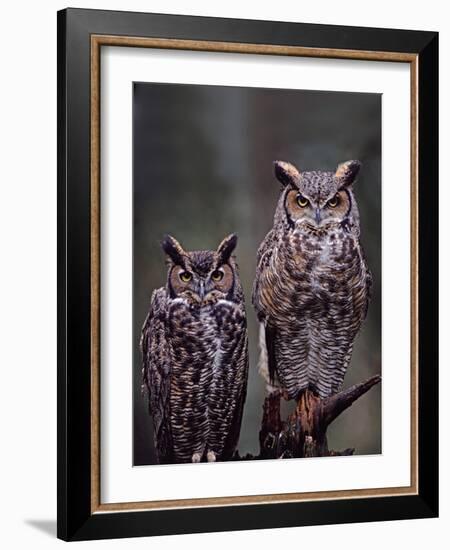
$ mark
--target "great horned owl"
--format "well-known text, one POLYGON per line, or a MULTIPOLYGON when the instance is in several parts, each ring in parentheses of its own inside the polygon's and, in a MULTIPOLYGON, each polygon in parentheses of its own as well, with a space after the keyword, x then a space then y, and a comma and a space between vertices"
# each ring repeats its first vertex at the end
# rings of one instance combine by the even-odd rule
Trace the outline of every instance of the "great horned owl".
POLYGON ((337 392, 342 383, 351 357, 354 340, 367 313, 371 283, 371 277, 360 242, 360 224, 357 203, 352 187, 360 168, 360 162, 351 160, 340 164, 335 172, 315 171, 301 172, 292 164, 279 161, 274 162, 276 176, 283 186, 274 217, 274 225, 258 249, 257 270, 253 291, 253 300, 260 322, 262 344, 260 370, 267 380, 269 391, 280 386, 288 400, 297 398, 302 390, 309 389, 322 398, 337 392))
POLYGON ((149 393, 149 408, 153 421, 158 463, 170 463, 224 460, 231 458, 237 446, 246 394, 248 370, 248 346, 244 298, 236 263, 232 255, 237 242, 236 235, 230 235, 221 242, 216 251, 199 251, 187 252, 172 236, 166 236, 161 244, 168 258, 167 286, 155 290, 152 295, 150 309, 142 329, 141 348, 143 359, 143 382, 149 393))

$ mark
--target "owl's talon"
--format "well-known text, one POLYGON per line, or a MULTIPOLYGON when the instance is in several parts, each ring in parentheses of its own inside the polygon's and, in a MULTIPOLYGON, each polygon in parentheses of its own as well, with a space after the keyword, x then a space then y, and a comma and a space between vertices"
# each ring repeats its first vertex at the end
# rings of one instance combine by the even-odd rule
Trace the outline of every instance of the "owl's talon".
POLYGON ((215 452, 210 450, 207 454, 207 461, 210 462, 215 462, 216 460, 216 456, 215 452))
POLYGON ((202 455, 199 453, 197 452, 193 454, 191 458, 192 463, 200 463, 201 461, 202 455))
POLYGON ((264 442, 265 447, 266 447, 271 450, 275 448, 276 440, 274 434, 270 433, 268 433, 264 442))

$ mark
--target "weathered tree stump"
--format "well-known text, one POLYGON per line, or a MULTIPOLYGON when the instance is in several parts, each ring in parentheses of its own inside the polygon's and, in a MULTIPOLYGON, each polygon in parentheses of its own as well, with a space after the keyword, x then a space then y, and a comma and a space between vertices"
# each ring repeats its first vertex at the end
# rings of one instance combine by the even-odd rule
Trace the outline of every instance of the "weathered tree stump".
POLYGON ((381 377, 377 375, 325 399, 321 399, 309 390, 302 392, 297 401, 295 411, 284 421, 281 417, 280 406, 282 397, 280 392, 271 393, 265 400, 263 407, 263 416, 259 435, 260 447, 259 459, 317 457, 343 455, 350 455, 354 453, 354 449, 350 448, 340 451, 328 450, 326 433, 328 426, 345 410, 370 389, 381 381, 381 377))

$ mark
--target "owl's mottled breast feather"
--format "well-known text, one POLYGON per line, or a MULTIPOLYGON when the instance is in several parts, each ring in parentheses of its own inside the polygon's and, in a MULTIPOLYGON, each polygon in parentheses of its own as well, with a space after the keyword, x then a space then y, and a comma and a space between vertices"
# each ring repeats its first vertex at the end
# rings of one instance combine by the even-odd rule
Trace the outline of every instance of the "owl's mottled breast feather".
POLYGON ((245 398, 248 368, 247 335, 244 302, 236 303, 223 299, 211 304, 195 307, 182 298, 171 299, 162 288, 153 294, 150 312, 144 325, 141 345, 144 358, 144 374, 150 395, 150 411, 153 416, 155 427, 155 436, 161 461, 190 462, 194 454, 202 456, 205 450, 211 451, 221 460, 231 457, 237 445, 245 398), (166 446, 171 450, 168 454, 166 446))
POLYGON ((341 386, 351 355, 353 342, 367 312, 371 281, 371 277, 357 236, 344 227, 338 226, 323 234, 294 231, 285 233, 277 239, 270 232, 262 244, 258 256, 258 273, 253 290, 253 301, 261 321, 265 323, 268 349, 272 353, 277 375, 290 397, 294 397, 303 389, 310 387, 323 397, 335 392, 341 386))

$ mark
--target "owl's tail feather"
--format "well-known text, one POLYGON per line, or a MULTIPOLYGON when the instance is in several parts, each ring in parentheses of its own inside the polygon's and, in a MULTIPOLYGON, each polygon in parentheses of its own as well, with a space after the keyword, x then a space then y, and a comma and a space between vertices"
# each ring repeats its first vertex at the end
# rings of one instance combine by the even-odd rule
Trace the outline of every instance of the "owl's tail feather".
POLYGON ((268 339, 267 334, 268 328, 264 322, 260 322, 259 341, 260 352, 258 366, 258 371, 266 383, 266 390, 268 394, 279 392, 281 388, 277 379, 276 379, 274 347, 274 329, 268 329, 273 331, 272 337, 268 339))
POLYGON ((275 345, 276 331, 274 327, 267 323, 265 329, 265 333, 266 345, 268 360, 268 366, 269 376, 271 384, 275 383, 274 382, 276 372, 275 349, 275 345))

